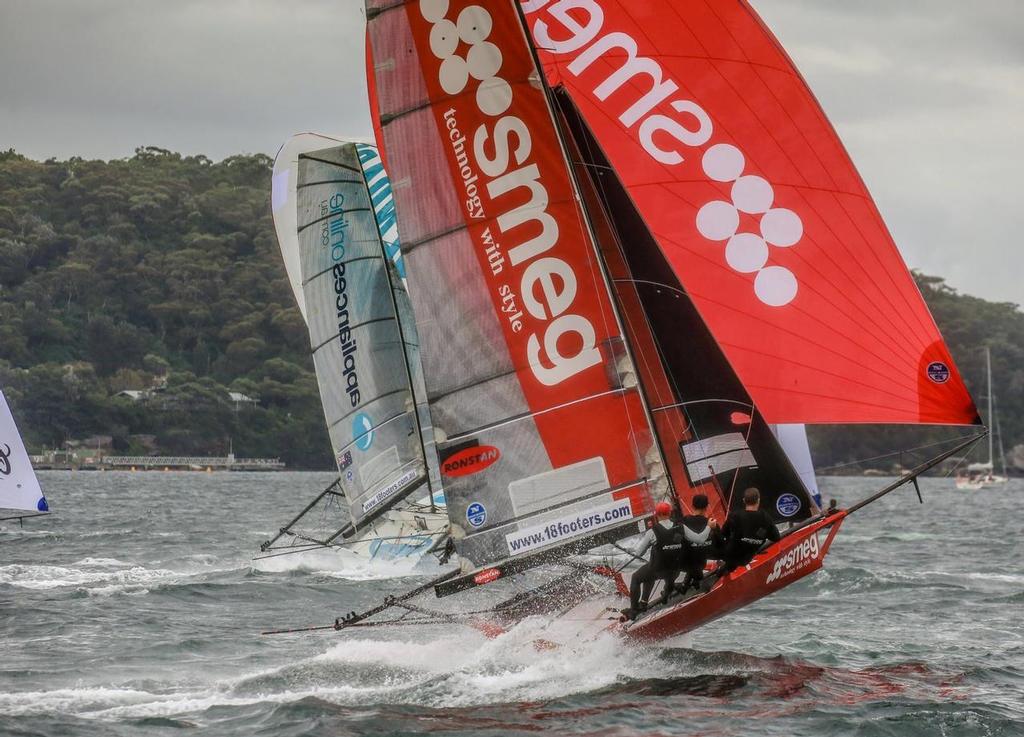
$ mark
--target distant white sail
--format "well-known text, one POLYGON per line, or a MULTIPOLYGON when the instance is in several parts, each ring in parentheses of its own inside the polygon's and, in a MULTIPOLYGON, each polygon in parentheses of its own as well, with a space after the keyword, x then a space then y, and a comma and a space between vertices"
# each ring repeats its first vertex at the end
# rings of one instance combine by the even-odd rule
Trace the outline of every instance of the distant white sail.
POLYGON ((379 153, 372 144, 303 132, 284 143, 275 160, 272 195, 273 217, 289 282, 310 333, 311 351, 330 437, 340 477, 260 549, 268 556, 296 552, 312 547, 346 547, 374 559, 420 557, 447 535, 447 515, 411 305, 408 295, 391 190, 379 153))
POLYGON ((48 512, 48 506, 19 432, 4 395, 0 391, 0 508, 22 510, 36 512, 48 512))
POLYGON ((805 486, 812 495, 816 502, 820 507, 821 497, 816 477, 805 426, 804 424, 777 424, 771 426, 779 442, 797 473, 801 478, 805 486))

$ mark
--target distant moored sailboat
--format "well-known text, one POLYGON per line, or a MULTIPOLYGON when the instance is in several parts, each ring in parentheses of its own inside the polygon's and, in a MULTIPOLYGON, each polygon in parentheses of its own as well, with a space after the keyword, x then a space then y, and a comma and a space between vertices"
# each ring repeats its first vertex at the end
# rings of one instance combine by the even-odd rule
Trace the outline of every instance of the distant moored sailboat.
POLYGON ((974 490, 996 486, 1006 483, 1008 479, 1006 471, 1005 457, 1003 452, 1002 437, 999 426, 992 386, 991 355, 990 348, 986 345, 986 375, 987 379, 988 425, 995 432, 990 432, 988 438, 988 462, 972 463, 968 465, 966 474, 957 475, 956 484, 958 489, 974 490), (1001 474, 994 474, 994 451, 993 444, 995 435, 998 435, 999 441, 1001 474))

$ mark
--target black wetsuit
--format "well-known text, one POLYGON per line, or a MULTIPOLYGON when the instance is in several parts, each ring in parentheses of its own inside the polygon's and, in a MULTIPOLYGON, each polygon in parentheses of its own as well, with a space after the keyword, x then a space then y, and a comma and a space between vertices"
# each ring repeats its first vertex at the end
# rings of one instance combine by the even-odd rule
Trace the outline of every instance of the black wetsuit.
POLYGON ((707 560, 713 556, 716 539, 713 531, 709 526, 707 517, 700 514, 686 515, 682 520, 684 536, 687 544, 683 569, 686 574, 681 589, 684 593, 691 585, 696 586, 701 581, 707 560))
POLYGON ((760 510, 752 511, 744 509, 732 512, 721 532, 724 543, 723 559, 724 565, 718 571, 723 575, 738 567, 746 565, 768 541, 778 541, 780 537, 777 527, 767 513, 760 510))
POLYGON ((651 547, 650 561, 639 568, 632 576, 630 582, 630 607, 635 613, 641 602, 646 606, 654 581, 663 580, 666 592, 670 590, 684 565, 685 555, 685 540, 682 526, 676 525, 668 529, 656 523, 651 529, 654 534, 655 539, 651 547))

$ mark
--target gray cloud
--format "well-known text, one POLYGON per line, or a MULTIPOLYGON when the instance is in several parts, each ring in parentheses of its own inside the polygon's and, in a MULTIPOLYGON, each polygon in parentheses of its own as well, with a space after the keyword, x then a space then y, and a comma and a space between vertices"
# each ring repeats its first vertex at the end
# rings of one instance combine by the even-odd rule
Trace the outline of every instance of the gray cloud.
POLYGON ((369 130, 362 51, 364 34, 360 0, 175 0, 171 2, 156 0, 0 0, 0 69, 0 146, 10 146, 35 157, 80 155, 105 158, 129 155, 137 145, 153 145, 220 158, 239 152, 274 152, 289 134, 309 129, 366 136, 369 130))
POLYGON ((957 289, 992 299, 1024 303, 1024 246, 1018 234, 1024 230, 1024 209, 1017 203, 1016 180, 1022 161, 1017 142, 1024 119, 1024 20, 1018 0, 983 0, 972 4, 953 0, 857 0, 752 0, 799 67, 834 124, 876 200, 909 266, 944 277, 957 289))
MULTIPOLYGON (((362 0, 0 0, 0 148, 12 147, 35 158, 78 156, 106 158, 128 156, 137 145, 152 145, 219 158, 241 152, 272 152, 292 133, 306 130, 366 136, 370 131, 365 101, 362 0)), ((956 288, 988 298, 1024 302, 1024 247, 1019 238, 1024 221, 1016 189, 1021 159, 1015 139, 1024 122, 1024 15, 1017 0, 751 0, 805 75, 850 151, 911 267, 947 277, 956 288)))

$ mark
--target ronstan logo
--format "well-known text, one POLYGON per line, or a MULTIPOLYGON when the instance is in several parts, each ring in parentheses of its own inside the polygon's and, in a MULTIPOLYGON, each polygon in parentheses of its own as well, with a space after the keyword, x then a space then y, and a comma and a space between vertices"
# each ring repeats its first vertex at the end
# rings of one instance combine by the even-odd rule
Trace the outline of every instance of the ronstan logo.
POLYGON ((5 443, 0 451, 0 475, 8 476, 12 471, 10 461, 11 447, 5 443))
POLYGON ((441 465, 442 471, 446 476, 453 477, 467 476, 480 472, 499 460, 501 454, 497 447, 486 445, 466 448, 445 459, 441 465))
POLYGON ((488 568, 490 569, 485 569, 476 574, 473 579, 476 584, 481 585, 489 583, 494 581, 501 577, 502 574, 500 570, 496 568, 488 568))

